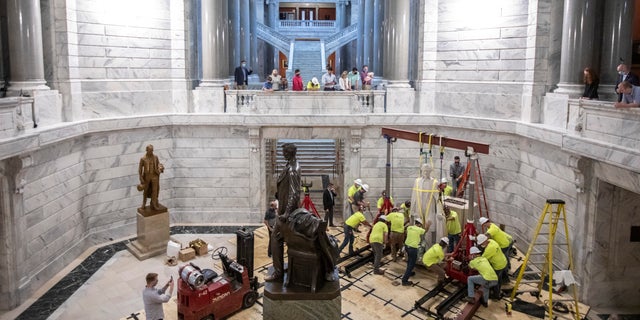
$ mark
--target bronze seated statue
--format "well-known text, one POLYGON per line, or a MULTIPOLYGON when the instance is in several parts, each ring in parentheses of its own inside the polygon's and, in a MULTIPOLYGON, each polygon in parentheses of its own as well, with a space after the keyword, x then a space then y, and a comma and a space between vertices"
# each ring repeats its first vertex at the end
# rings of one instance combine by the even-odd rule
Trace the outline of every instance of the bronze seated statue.
POLYGON ((326 233, 327 223, 315 216, 304 208, 298 208, 287 216, 282 216, 278 219, 284 219, 281 232, 288 249, 288 263, 287 276, 283 286, 293 285, 307 287, 314 293, 324 285, 324 280, 333 281, 337 280, 334 270, 339 256, 337 240, 331 235, 326 233))

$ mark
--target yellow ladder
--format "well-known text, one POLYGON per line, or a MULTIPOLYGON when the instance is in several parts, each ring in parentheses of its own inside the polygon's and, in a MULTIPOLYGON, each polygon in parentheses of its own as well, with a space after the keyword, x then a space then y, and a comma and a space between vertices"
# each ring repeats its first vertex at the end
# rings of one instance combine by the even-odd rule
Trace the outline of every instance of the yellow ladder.
MULTIPOLYGON (((569 301, 573 301, 575 319, 580 320, 580 315, 578 307, 577 292, 576 284, 570 286, 572 291, 573 298, 565 299, 553 299, 553 274, 554 270, 553 257, 553 252, 554 242, 559 221, 562 220, 564 225, 565 243, 554 244, 560 246, 566 245, 566 249, 568 253, 569 265, 569 269, 572 275, 574 269, 565 210, 565 201, 557 199, 547 199, 546 204, 537 225, 533 239, 528 249, 522 265, 520 268, 515 284, 510 297, 510 302, 513 302, 516 294, 523 292, 537 292, 537 297, 539 297, 542 290, 545 277, 548 276, 548 289, 549 293, 548 302, 546 309, 549 319, 553 319, 553 308, 554 302, 569 301), (537 284, 536 289, 524 290, 518 290, 520 284, 528 284, 537 284), (539 275, 541 278, 534 280, 523 280, 524 275, 539 275), (546 236, 549 243, 537 243, 539 235, 546 236), (531 256, 544 256, 544 260, 540 261, 530 261, 531 256), (539 270, 526 271, 528 264, 539 270), (546 252, 543 248, 537 251, 533 247, 540 247, 546 245, 546 252), (545 225, 547 226, 546 230, 541 231, 545 225)), ((556 266, 557 271, 562 269, 556 266)))

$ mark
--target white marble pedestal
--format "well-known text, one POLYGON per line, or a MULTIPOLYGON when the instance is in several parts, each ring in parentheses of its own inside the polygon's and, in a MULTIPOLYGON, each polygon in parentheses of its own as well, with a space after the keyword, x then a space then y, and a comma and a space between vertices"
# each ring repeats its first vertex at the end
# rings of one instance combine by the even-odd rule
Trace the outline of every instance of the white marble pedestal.
POLYGON ((169 213, 166 209, 159 211, 152 210, 147 207, 144 209, 138 209, 137 216, 137 239, 127 245, 128 250, 139 260, 144 260, 162 253, 166 252, 166 249, 170 234, 169 223, 169 213))

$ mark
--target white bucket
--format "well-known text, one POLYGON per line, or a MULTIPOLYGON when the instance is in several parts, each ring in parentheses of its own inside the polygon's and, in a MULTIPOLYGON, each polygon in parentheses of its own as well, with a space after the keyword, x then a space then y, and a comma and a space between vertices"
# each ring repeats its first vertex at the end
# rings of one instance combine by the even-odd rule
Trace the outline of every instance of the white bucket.
POLYGON ((181 248, 181 244, 173 241, 169 240, 167 246, 167 257, 177 257, 179 256, 179 252, 181 248))

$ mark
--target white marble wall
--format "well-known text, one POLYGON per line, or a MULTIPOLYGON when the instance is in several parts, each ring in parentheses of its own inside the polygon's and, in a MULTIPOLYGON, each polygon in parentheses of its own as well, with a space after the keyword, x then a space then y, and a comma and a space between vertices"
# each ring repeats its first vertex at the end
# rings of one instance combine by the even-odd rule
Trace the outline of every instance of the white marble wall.
POLYGON ((540 72, 544 66, 541 60, 545 39, 541 34, 548 22, 544 17, 548 10, 530 9, 528 1, 492 2, 472 2, 461 0, 451 1, 426 1, 422 20, 426 24, 420 37, 423 42, 420 69, 419 97, 421 113, 434 112, 440 114, 453 114, 505 119, 520 119, 524 110, 529 110, 533 104, 539 105, 539 94, 544 92, 536 83, 545 76, 535 75, 532 71, 540 72))
POLYGON ((141 114, 187 112, 188 98, 190 90, 187 68, 185 64, 186 47, 185 22, 185 5, 183 1, 170 0, 154 1, 132 1, 119 0, 110 2, 90 1, 58 1, 50 8, 53 22, 46 21, 44 27, 52 37, 45 40, 55 42, 53 88, 63 92, 63 114, 66 121, 141 114))

